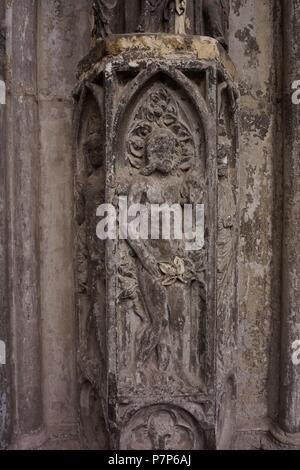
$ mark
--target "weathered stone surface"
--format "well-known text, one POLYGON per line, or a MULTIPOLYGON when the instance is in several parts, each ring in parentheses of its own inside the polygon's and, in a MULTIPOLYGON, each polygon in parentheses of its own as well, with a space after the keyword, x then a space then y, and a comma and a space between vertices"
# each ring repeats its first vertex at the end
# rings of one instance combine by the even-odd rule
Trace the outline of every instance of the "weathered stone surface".
POLYGON ((224 68, 216 40, 199 38, 189 39, 192 47, 178 49, 175 37, 129 36, 107 39, 102 50, 115 52, 93 65, 92 56, 85 62, 91 65, 77 91, 77 222, 77 306, 80 328, 79 359, 82 394, 81 420, 87 445, 94 446, 98 438, 106 433, 111 447, 129 449, 138 444, 140 448, 181 448, 186 445, 190 449, 228 447, 232 445, 236 387, 235 353, 237 308, 236 276, 238 213, 237 90, 229 75, 235 67, 224 68), (128 204, 205 204, 205 245, 194 251, 187 251, 184 241, 160 240, 136 241, 130 233, 125 241, 106 241, 106 262, 103 257, 104 241, 97 240, 95 212, 101 201, 114 204, 118 197, 128 197, 128 204), (173 430, 170 438, 167 430, 155 437, 153 429, 163 418, 173 430), (148 45, 156 40, 165 46, 153 60, 153 51, 148 45), (150 436, 142 442, 139 432, 146 436, 147 428, 150 436), (92 340, 91 324, 98 335, 92 340), (98 409, 98 425, 92 415, 98 409), (188 76, 191 70, 197 74, 198 79, 188 76), (179 434, 187 436, 180 443, 179 434))
POLYGON ((7 233, 6 218, 7 214, 6 209, 7 194, 6 187, 6 124, 5 120, 6 114, 5 76, 5 6, 2 2, 0 5, 0 78, 1 82, 0 113, 0 140, 1 144, 0 149, 0 263, 1 267, 0 278, 0 340, 1 344, 0 373, 0 449, 5 448, 8 443, 10 432, 10 417, 11 413, 10 404, 10 390, 9 385, 10 381, 9 364, 10 345, 9 344, 9 324, 8 301, 7 292, 8 294, 7 252, 7 233))
POLYGON ((151 53, 152 60, 159 60, 166 56, 178 58, 178 54, 183 54, 187 51, 190 58, 197 59, 215 60, 221 65, 225 67, 228 74, 234 82, 237 78, 237 72, 235 66, 223 49, 214 39, 203 37, 199 42, 199 37, 193 36, 182 36, 167 34, 161 34, 157 35, 133 35, 129 36, 115 35, 109 37, 104 41, 100 41, 87 56, 80 63, 78 69, 78 76, 83 81, 86 72, 89 77, 94 70, 96 74, 104 65, 111 56, 117 56, 121 54, 130 63, 134 64, 136 58, 141 58, 143 55, 148 60, 151 53), (99 62, 102 58, 102 63, 99 62))
POLYGON ((4 2, 2 2, 0 6, 0 78, 4 80, 5 74, 6 55, 5 50, 6 52, 5 41, 6 32, 5 23, 5 13, 6 11, 4 2))
MULTIPOLYGON (((7 86, 8 90, 7 117, 7 199, 9 203, 9 249, 5 250, 9 254, 10 290, 1 287, 1 293, 9 302, 10 321, 5 320, 6 328, 11 324, 11 348, 7 350, 9 362, 13 362, 13 382, 15 386, 12 418, 13 422, 13 433, 10 437, 11 445, 18 448, 57 447, 73 448, 78 446, 76 383, 74 296, 72 216, 73 202, 72 132, 72 102, 71 91, 74 87, 76 63, 87 53, 90 43, 90 16, 86 1, 77 1, 75 9, 73 1, 29 1, 6 1, 7 57, 7 86), (60 212, 63 204, 65 213, 60 212)), ((6 431, 1 423, 1 436, 6 431)), ((5 391, 5 383, 1 383, 1 391, 5 391)))
POLYGON ((224 48, 228 49, 228 25, 230 7, 229 0, 127 0, 125 7, 121 0, 95 0, 93 3, 94 7, 95 21, 93 34, 96 39, 105 38, 111 34, 138 33, 154 33, 197 34, 209 36, 217 39, 224 48))
MULTIPOLYGON (((239 77, 241 115, 240 128, 240 166, 241 210, 239 264, 239 299, 240 304, 238 326, 238 430, 247 431, 252 429, 265 430, 269 429, 269 417, 275 419, 278 412, 278 381, 279 361, 278 354, 280 347, 279 337, 281 268, 282 164, 281 103, 281 37, 279 28, 280 14, 280 2, 248 2, 232 1, 231 6, 230 31, 230 55, 236 66, 239 77)), ((247 447, 247 433, 242 445, 247 447)))
MULTIPOLYGON (((7 64, 7 110, 0 105, 0 126, 1 144, 6 137, 8 147, 0 146, 0 262, 4 267, 8 256, 10 278, 0 271, 0 339, 6 340, 8 365, 12 364, 12 391, 8 393, 9 366, 0 366, 0 447, 6 447, 9 441, 17 448, 79 448, 103 448, 168 447, 171 439, 174 446, 260 449, 299 448, 299 371, 291 362, 291 343, 300 338, 298 320, 298 159, 299 135, 298 108, 291 101, 291 83, 299 79, 299 6, 297 0, 279 1, 230 0, 229 29, 227 25, 226 1, 176 1, 177 12, 159 8, 172 2, 127 0, 125 10, 123 1, 103 0, 96 3, 114 7, 103 11, 109 22, 94 25, 94 48, 79 67, 79 86, 75 93, 79 109, 77 124, 89 123, 77 129, 78 140, 72 139, 72 110, 71 91, 75 83, 76 65, 89 51, 93 1, 53 0, 1 0, 0 5, 0 79, 4 77, 3 18, 6 2, 7 64), (154 367, 162 376, 169 357, 169 336, 176 335, 181 323, 164 325, 154 316, 159 333, 147 348, 130 349, 132 344, 141 345, 140 337, 147 335, 134 312, 136 290, 147 298, 146 274, 135 276, 141 269, 141 258, 133 256, 133 279, 124 268, 114 277, 114 266, 109 265, 108 278, 120 280, 120 291, 125 294, 115 308, 117 312, 127 311, 115 325, 106 324, 105 306, 113 311, 116 296, 106 297, 114 285, 105 283, 103 245, 97 246, 94 229, 96 204, 104 198, 105 167, 101 161, 104 141, 103 120, 114 112, 127 84, 131 86, 140 70, 167 64, 163 71, 180 67, 188 58, 187 80, 205 96, 202 74, 192 68, 197 64, 208 62, 217 69, 226 70, 230 81, 239 83, 241 115, 240 126, 240 213, 239 283, 236 291, 232 259, 236 253, 235 239, 231 235, 236 230, 234 181, 235 169, 226 168, 224 158, 232 135, 225 111, 228 107, 226 87, 219 81, 217 100, 211 76, 208 80, 212 110, 218 104, 214 122, 218 122, 218 156, 215 175, 219 196, 215 235, 218 241, 216 280, 219 290, 215 297, 218 311, 215 342, 211 349, 217 356, 212 397, 216 404, 216 414, 210 413, 208 403, 199 429, 195 424, 199 416, 187 400, 158 405, 156 400, 136 399, 137 384, 132 381, 127 387, 125 369, 132 378, 131 367, 142 361, 141 374, 154 367), (107 356, 105 332, 122 331, 123 322, 132 336, 121 336, 107 356), (118 384, 131 390, 126 405, 115 388, 118 384), (232 315, 235 293, 239 296, 239 316, 232 315), (107 368, 112 399, 107 411, 107 368), (73 171, 76 175, 75 217, 73 213, 73 171), (158 7, 159 15, 153 18, 148 14, 151 4, 158 7), (218 41, 195 38, 193 34, 217 37, 218 41), (111 32, 115 34, 102 41, 95 38, 111 32), (220 43, 229 49, 235 68, 220 43), (72 245, 74 235, 78 237, 76 254, 72 245), (8 214, 7 241, 5 226, 5 206, 8 214), (72 144, 76 147, 76 160, 72 160, 72 144), (131 353, 117 356, 122 347, 131 353), (104 90, 111 99, 104 105, 104 90), (120 95, 107 87, 114 84, 120 95), (120 359, 120 369, 115 368, 116 358, 120 359), (79 327, 79 344, 74 338, 79 327), (80 431, 76 426, 80 411, 80 431), (284 95, 281 89, 284 69, 284 95), (233 444, 232 430, 237 433, 233 444)), ((162 177, 158 167, 146 165, 146 175, 135 165, 141 160, 133 153, 122 152, 116 147, 116 176, 127 179, 126 189, 135 198, 140 198, 132 179, 149 183, 161 192, 160 180, 182 183, 177 174, 162 177), (123 156, 133 174, 127 178, 123 156)), ((183 264, 174 258, 163 270, 173 273, 167 280, 171 285, 158 288, 161 295, 157 308, 164 314, 170 297, 189 298, 182 286, 173 294, 183 264)), ((179 121, 193 137, 201 135, 190 123, 190 100, 182 102, 170 78, 161 81, 161 75, 151 85, 160 85, 179 106, 179 121)), ((133 103, 118 136, 129 135, 136 141, 138 129, 136 115, 154 89, 150 87, 133 103)), ((172 134, 162 133, 151 140, 150 152, 163 151, 160 142, 165 138, 172 147, 172 134)), ((143 319, 153 312, 148 303, 139 313, 143 319)), ((182 335, 177 334, 175 352, 181 352, 182 335)), ((192 380, 203 363, 195 361, 192 380)), ((186 322, 183 328, 184 339, 189 339, 186 322)), ((122 253, 131 250, 129 243, 124 244, 122 253)), ((182 366, 181 359, 174 369, 174 375, 182 366)), ((109 185, 110 198, 114 189, 109 185)))
POLYGON ((284 173, 283 177, 284 191, 283 238, 282 308, 281 337, 280 399, 279 425, 284 433, 289 434, 282 439, 299 448, 300 442, 300 366, 293 361, 294 343, 300 340, 300 296, 298 284, 300 273, 300 259, 299 250, 300 236, 299 232, 300 226, 300 212, 299 203, 300 199, 299 184, 300 169, 299 162, 300 127, 300 105, 294 103, 291 96, 293 88, 293 83, 299 80, 300 38, 300 3, 294 0, 288 0, 283 7, 284 29, 284 45, 286 52, 284 59, 284 75, 283 98, 284 110, 283 115, 284 131, 284 173))
POLYGON ((10 321, 13 329, 11 338, 12 350, 10 360, 13 364, 14 376, 14 385, 17 391, 14 402, 12 419, 13 427, 13 444, 19 448, 26 447, 34 440, 33 435, 38 435, 42 430, 43 425, 41 355, 40 304, 39 276, 38 201, 38 114, 36 94, 36 73, 37 69, 36 44, 36 16, 35 1, 26 1, 8 4, 7 17, 7 49, 8 53, 7 62, 7 145, 8 217, 9 286, 10 321), (25 47, 20 47, 19 39, 22 35, 25 47), (23 31, 24 21, 28 27, 23 31))
POLYGON ((43 354, 44 416, 49 436, 62 436, 70 441, 78 440, 77 423, 76 356, 74 345, 76 341, 73 260, 73 167, 72 144, 72 122, 73 106, 71 93, 75 83, 75 70, 79 59, 87 53, 90 43, 90 34, 89 11, 85 0, 75 1, 61 1, 47 0, 41 2, 39 9, 38 72, 38 93, 40 140, 40 209, 39 213, 41 258, 40 265, 43 354))

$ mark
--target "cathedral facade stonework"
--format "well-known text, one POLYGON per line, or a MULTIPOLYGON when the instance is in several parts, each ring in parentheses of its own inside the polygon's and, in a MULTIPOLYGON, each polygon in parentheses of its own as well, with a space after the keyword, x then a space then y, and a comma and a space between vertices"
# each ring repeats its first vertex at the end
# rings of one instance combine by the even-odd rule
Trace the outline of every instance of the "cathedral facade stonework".
POLYGON ((2 95, 0 110, 1 159, 0 164, 0 330, 0 449, 208 450, 235 449, 300 449, 300 302, 298 284, 300 266, 298 152, 300 137, 300 106, 293 97, 300 81, 297 65, 300 59, 300 6, 298 0, 249 1, 223 0, 40 0, 0 1, 0 75, 2 95), (161 236, 161 229, 147 237, 139 237, 121 221, 120 200, 140 212, 168 206, 183 221, 187 206, 201 208, 202 236, 193 246, 186 232, 182 238, 161 236), (99 219, 111 209, 118 219, 115 236, 101 237, 99 219))

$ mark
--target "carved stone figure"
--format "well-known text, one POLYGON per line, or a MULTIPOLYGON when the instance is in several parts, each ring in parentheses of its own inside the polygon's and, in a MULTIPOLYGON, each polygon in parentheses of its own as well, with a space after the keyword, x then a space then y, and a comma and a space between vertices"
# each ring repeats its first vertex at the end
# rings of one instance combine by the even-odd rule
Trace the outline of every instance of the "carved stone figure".
POLYGON ((231 301, 233 276, 234 268, 235 235, 236 221, 236 204, 234 192, 234 188, 232 184, 232 171, 230 168, 230 164, 234 158, 233 152, 231 120, 230 116, 228 102, 231 91, 227 83, 224 82, 218 85, 219 118, 218 125, 219 136, 218 137, 218 190, 219 210, 218 214, 219 218, 218 223, 218 297, 220 305, 220 309, 224 310, 225 306, 231 301))
POLYGON ((113 11, 117 4, 118 0, 94 0, 93 6, 95 22, 93 35, 97 38, 104 38, 112 33, 111 28, 111 16, 113 11))
POLYGON ((236 343, 235 330, 236 319, 234 310, 236 291, 236 263, 235 259, 237 242, 237 202, 236 183, 237 179, 236 156, 234 146, 234 136, 233 111, 236 106, 234 91, 225 80, 218 84, 218 206, 217 259, 217 270, 218 336, 217 347, 218 351, 217 360, 218 376, 217 393, 218 439, 221 446, 227 447, 231 446, 232 434, 227 431, 234 428, 233 419, 235 415, 236 385, 236 376, 234 348, 236 343))
POLYGON ((79 274, 78 281, 78 287, 81 293, 86 294, 89 303, 87 315, 99 315, 96 305, 101 304, 101 294, 104 295, 103 288, 99 287, 103 277, 104 259, 104 248, 103 243, 96 236, 94 229, 96 226, 96 208, 105 201, 104 190, 105 188, 103 166, 103 139, 101 135, 94 133, 88 136, 84 144, 84 153, 90 167, 90 173, 86 182, 80 190, 78 200, 77 220, 79 225, 78 238, 79 243, 78 258, 78 270, 79 274), (94 304, 90 305, 92 301, 94 304))
MULTIPOLYGON (((168 381, 180 383, 180 387, 201 386, 201 378, 195 376, 199 361, 196 347, 195 368, 192 374, 184 370, 183 363, 189 354, 191 330, 191 324, 198 321, 189 307, 189 298, 198 292, 200 310, 205 308, 205 249, 193 254, 185 249, 186 239, 162 239, 161 227, 157 227, 157 238, 145 240, 137 240, 129 230, 127 243, 133 254, 130 259, 128 250, 123 248, 122 267, 119 277, 124 313, 132 309, 134 315, 141 319, 141 324, 133 338, 136 342, 136 353, 132 360, 135 371, 146 386, 153 382, 155 375, 159 376, 163 387, 167 386, 168 381)), ((149 91, 136 111, 129 133, 127 149, 128 164, 138 170, 127 188, 128 205, 142 204, 151 210, 151 205, 166 205, 178 204, 181 217, 183 204, 203 202, 203 193, 200 179, 196 177, 192 178, 197 160, 194 138, 187 124, 182 122, 180 106, 169 90, 159 83, 149 91)), ((127 381, 131 374, 127 373, 127 381)))
POLYGON ((83 170, 77 182, 77 194, 76 215, 78 225, 76 254, 77 262, 77 304, 79 323, 79 343, 78 360, 81 384, 80 406, 83 435, 89 448, 99 448, 99 446, 107 446, 107 440, 104 414, 103 409, 104 403, 104 381, 106 365, 105 316, 105 278, 104 273, 105 263, 104 242, 99 240, 96 236, 96 209, 105 199, 105 173, 103 169, 104 158, 103 131, 97 114, 93 109, 88 119, 86 133, 83 137, 82 147, 83 161, 83 170))
POLYGON ((219 199, 220 203, 219 210, 218 235, 218 254, 219 262, 218 271, 219 293, 219 298, 224 301, 224 296, 228 295, 228 289, 230 285, 232 275, 234 256, 234 243, 233 228, 235 224, 235 220, 236 208, 232 188, 229 180, 228 179, 228 166, 226 160, 226 158, 231 149, 231 146, 223 146, 221 151, 225 152, 225 156, 223 153, 222 161, 219 165, 218 171, 219 179, 219 199))
POLYGON ((184 16, 186 9, 186 0, 142 0, 142 10, 140 24, 137 31, 142 32, 184 32, 184 23, 182 26, 180 31, 176 26, 176 18, 184 16))
POLYGON ((126 14, 123 18, 120 8, 117 12, 116 6, 119 0, 94 0, 94 7, 95 19, 94 36, 97 38, 104 38, 112 33, 135 33, 136 31, 140 33, 162 33, 185 34, 189 28, 190 33, 206 35, 214 38, 218 40, 227 51, 228 47, 228 41, 227 36, 229 16, 229 0, 136 0, 135 7, 131 13, 136 17, 134 22, 131 18, 130 29, 135 22, 137 28, 128 30, 126 22, 126 14), (112 27, 112 23, 120 25, 112 27), (194 24, 193 28, 186 26, 194 24), (113 15, 117 22, 113 21, 113 15), (193 7, 188 9, 189 6, 193 7))
POLYGON ((227 51, 228 49, 228 41, 227 36, 229 16, 229 0, 203 0, 203 18, 205 33, 205 35, 212 37, 218 40, 227 51))
POLYGON ((164 26, 166 21, 168 21, 169 13, 170 0, 143 0, 142 5, 141 20, 138 29, 139 32, 156 32, 159 30, 164 31, 164 26))
MULTIPOLYGON (((77 271, 79 282, 78 296, 81 315, 80 371, 81 383, 81 421, 97 439, 105 440, 109 435, 109 446, 114 449, 154 449, 159 450, 216 448, 219 435, 224 443, 235 416, 235 374, 234 370, 236 297, 236 192, 237 178, 234 135, 230 128, 235 125, 231 83, 215 45, 199 37, 193 39, 201 51, 204 44, 212 49, 215 59, 197 58, 191 50, 180 56, 172 36, 160 37, 156 40, 168 43, 168 54, 161 58, 153 57, 151 48, 136 46, 147 43, 146 38, 135 33, 130 51, 131 37, 127 36, 125 41, 111 35, 109 42, 110 55, 82 75, 79 106, 90 112, 82 112, 78 158, 84 154, 86 164, 79 162, 79 190, 78 231, 81 241, 77 271), (114 235, 104 243, 96 239, 96 229, 101 222, 96 215, 97 206, 103 201, 116 217, 114 235), (203 232, 191 249, 190 231, 196 232, 194 227, 187 233, 184 218, 187 208, 198 205, 203 209, 201 223, 203 232), (93 125, 93 105, 88 97, 91 90, 102 112, 101 123, 93 125), (126 201, 126 224, 120 201, 126 201), (174 231, 180 218, 180 236, 174 231), (105 170, 100 162, 105 152, 105 170)), ((171 32, 179 17, 187 19, 188 3, 157 0, 144 2, 143 18, 145 30, 171 32)), ((133 0, 131 4, 136 16, 141 15, 133 0)), ((94 61, 94 49, 90 57, 94 61)))

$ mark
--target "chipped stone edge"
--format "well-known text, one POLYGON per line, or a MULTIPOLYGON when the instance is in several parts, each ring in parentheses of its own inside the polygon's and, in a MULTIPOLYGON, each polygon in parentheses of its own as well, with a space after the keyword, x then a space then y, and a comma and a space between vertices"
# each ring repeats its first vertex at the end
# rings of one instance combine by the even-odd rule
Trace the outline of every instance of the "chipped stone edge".
POLYGON ((229 56, 218 42, 218 41, 212 38, 204 36, 182 36, 166 34, 137 35, 131 35, 113 35, 104 40, 100 40, 90 54, 82 60, 79 66, 78 79, 85 79, 87 75, 87 67, 91 72, 91 62, 96 67, 103 58, 123 56, 130 52, 131 54, 134 52, 146 56, 150 53, 152 59, 164 58, 166 57, 173 58, 181 55, 185 58, 189 56, 193 59, 202 60, 215 60, 226 70, 231 80, 236 83, 238 76, 236 68, 229 56))

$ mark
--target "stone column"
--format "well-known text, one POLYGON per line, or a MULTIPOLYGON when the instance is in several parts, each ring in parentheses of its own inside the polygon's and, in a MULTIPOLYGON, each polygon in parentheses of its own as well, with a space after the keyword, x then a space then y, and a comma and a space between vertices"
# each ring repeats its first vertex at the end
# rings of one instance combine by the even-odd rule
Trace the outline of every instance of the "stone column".
MULTIPOLYGON (((41 253, 40 266, 43 358, 43 392, 45 421, 50 435, 61 436, 69 442, 75 439, 77 426, 76 380, 75 321, 73 261, 73 207, 72 116, 73 110, 72 91, 76 78, 76 63, 88 50, 90 43, 89 9, 87 0, 66 0, 59 2, 52 0, 43 0, 39 2, 38 18, 39 30, 37 42, 38 50, 38 90, 40 141, 40 202, 40 247, 41 253)), ((64 446, 72 445, 65 441, 64 446)))
MULTIPOLYGON (((75 8, 72 0, 62 2, 26 0, 8 2, 7 13, 8 58, 7 89, 7 199, 10 205, 8 209, 8 247, 2 253, 9 252, 9 288, 0 287, 1 292, 10 292, 10 308, 12 348, 10 356, 13 363, 13 447, 20 448, 38 447, 48 438, 55 436, 55 441, 64 439, 64 446, 76 446, 77 427, 74 290, 73 283, 72 220, 73 189, 72 172, 72 90, 76 76, 76 63, 87 52, 90 42, 90 2, 85 0, 77 1, 75 8)), ((8 326, 4 305, 0 321, 1 333, 7 335, 2 323, 8 326)), ((5 187, 1 183, 1 225, 5 220, 2 216, 2 193, 5 187)), ((1 179, 5 173, 2 169, 5 159, 1 158, 1 179)), ((1 270, 1 283, 6 281, 1 270)), ((0 246, 5 245, 1 238, 0 246)), ((1 136, 4 131, 1 125, 1 136)))
POLYGON ((284 75, 284 115, 283 119, 284 153, 283 157, 284 167, 284 205, 283 234, 283 259, 281 341, 280 402, 279 425, 283 432, 279 434, 279 439, 296 444, 300 442, 300 366, 293 361, 294 348, 300 338, 300 288, 299 284, 300 274, 300 164, 299 156, 300 136, 300 104, 295 104, 292 99, 293 89, 293 83, 300 79, 300 5, 298 0, 283 0, 284 46, 284 61, 283 65, 284 75))
POLYGON ((0 237, 0 264, 1 268, 0 277, 0 449, 6 447, 9 435, 9 363, 7 359, 9 355, 8 339, 9 321, 7 297, 6 295, 7 289, 7 262, 6 239, 6 164, 5 125, 6 113, 5 58, 5 30, 4 26, 5 14, 5 2, 1 2, 0 7, 0 143, 0 237))
POLYGON ((12 333, 12 344, 11 359, 14 375, 13 383, 14 395, 13 420, 13 446, 19 449, 37 446, 42 438, 43 418, 42 392, 41 355, 39 268, 40 261, 39 256, 38 200, 39 184, 39 148, 37 90, 36 74, 37 70, 36 41, 37 2, 34 0, 10 1, 7 8, 7 53, 8 57, 7 80, 7 131, 8 147, 7 162, 9 214, 8 242, 9 246, 9 296, 12 333))
MULTIPOLYGON (((86 445, 92 447, 108 445, 114 449, 206 449, 227 448, 231 447, 235 414, 235 395, 236 372, 234 364, 237 308, 236 293, 236 245, 238 234, 237 122, 234 117, 236 108, 236 76, 234 64, 215 39, 206 37, 154 34, 133 35, 110 36, 100 41, 79 67, 79 81, 75 95, 78 101, 75 142, 76 195, 77 299, 79 350, 78 354, 81 421, 86 445), (117 211, 120 200, 128 202, 128 207, 141 203, 152 210, 163 204, 178 208, 191 204, 204 206, 205 234, 193 247, 182 240, 163 239, 153 232, 145 241, 135 238, 131 224, 125 237, 101 240, 101 203, 111 203, 117 211)), ((152 231, 157 227, 153 216, 151 222, 152 231)), ((151 25, 160 20, 160 10, 151 25)))

